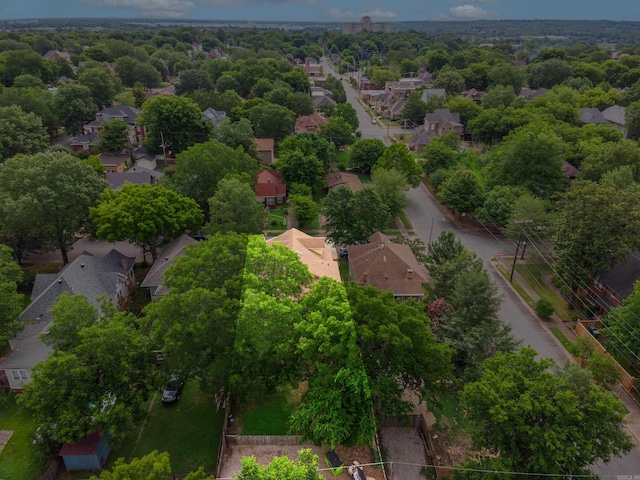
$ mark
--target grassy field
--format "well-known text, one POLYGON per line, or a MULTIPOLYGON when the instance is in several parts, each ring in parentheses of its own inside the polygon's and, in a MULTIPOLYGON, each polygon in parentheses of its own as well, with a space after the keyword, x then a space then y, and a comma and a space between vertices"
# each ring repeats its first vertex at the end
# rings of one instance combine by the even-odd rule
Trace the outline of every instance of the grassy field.
POLYGON ((567 307, 567 303, 564 299, 560 297, 547 285, 543 279, 543 275, 549 275, 551 272, 548 266, 544 266, 525 264, 516 264, 516 270, 521 276, 534 290, 540 297, 548 300, 554 305, 556 313, 561 320, 566 321, 574 320, 572 313, 567 307))
POLYGON ((342 262, 342 261, 338 263, 339 270, 341 277, 343 283, 347 283, 350 280, 349 275, 349 263, 347 262, 342 262))
MULTIPOLYGON (((525 301, 529 306, 533 307, 535 302, 533 300, 530 296, 517 281, 514 279, 512 283, 513 286, 517 292, 525 301)), ((504 277, 508 279, 510 275, 509 271, 506 267, 502 265, 498 265, 498 269, 504 277)))
POLYGON ((288 435, 289 430, 288 421, 295 408, 295 399, 289 388, 279 388, 276 392, 264 396, 258 399, 250 405, 243 406, 236 411, 237 416, 238 428, 244 435, 288 435))
POLYGON ((207 472, 215 469, 224 416, 224 410, 218 411, 209 396, 201 392, 196 380, 192 380, 187 383, 179 401, 173 405, 162 405, 159 391, 140 436, 140 428, 134 429, 120 445, 112 451, 109 458, 108 467, 112 465, 118 457, 123 457, 128 461, 135 457, 141 457, 155 450, 169 452, 173 473, 183 473, 196 470, 199 466, 203 466, 207 472))
POLYGON ((467 424, 466 420, 464 418, 464 411, 460 406, 458 398, 452 394, 448 393, 439 396, 438 404, 429 405, 429 410, 433 413, 436 418, 436 422, 434 425, 434 431, 447 431, 449 428, 454 435, 467 424))
POLYGON ((336 156, 336 162, 337 164, 340 169, 346 169, 350 167, 350 153, 346 151, 339 151, 336 156))
POLYGON ((404 211, 401 211, 399 215, 399 217, 404 227, 405 228, 409 230, 412 229, 412 225, 404 211))
POLYGON ((572 342, 557 328, 559 327, 550 327, 549 329, 552 333, 554 335, 567 351, 570 351, 572 344, 572 342))
POLYGON ((268 230, 282 230, 282 231, 287 229, 286 220, 284 213, 282 208, 277 209, 269 210, 268 226, 268 230))
POLYGON ((358 176, 362 184, 367 184, 372 183, 372 180, 370 175, 364 174, 358 174, 358 176))
POLYGON ((16 404, 16 395, 8 391, 1 391, 0 396, 0 430, 10 430, 14 432, 0 455, 0 479, 23 480, 31 480, 39 478, 43 471, 45 464, 45 459, 37 453, 32 441, 35 430, 35 425, 30 415, 16 404))

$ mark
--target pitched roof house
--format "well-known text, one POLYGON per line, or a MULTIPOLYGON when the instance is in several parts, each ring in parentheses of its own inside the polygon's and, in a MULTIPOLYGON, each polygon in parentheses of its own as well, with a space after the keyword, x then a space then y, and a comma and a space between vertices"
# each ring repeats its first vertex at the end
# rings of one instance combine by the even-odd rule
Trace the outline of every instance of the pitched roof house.
POLYGON ((460 135, 462 134, 463 127, 460 121, 460 115, 456 112, 452 112, 448 109, 437 109, 432 113, 428 113, 425 117, 424 127, 426 131, 434 132, 439 136, 450 132, 454 132, 460 135))
POLYGON ((70 144, 73 150, 77 151, 86 150, 92 152, 94 147, 97 143, 99 139, 97 132, 90 132, 87 134, 81 134, 75 137, 70 144))
POLYGON ((103 123, 110 120, 117 119, 121 120, 130 127, 129 138, 134 145, 139 145, 146 137, 146 128, 142 125, 137 124, 136 121, 139 115, 140 111, 133 107, 125 105, 119 105, 111 107, 104 108, 96 114, 96 119, 83 126, 84 134, 102 131, 104 128, 103 123))
POLYGON ((276 170, 259 170, 257 181, 255 185, 256 197, 259 202, 263 203, 270 208, 274 208, 278 205, 284 204, 286 197, 286 186, 282 182, 282 178, 280 172, 276 170))
POLYGON ((601 112, 603 117, 606 119, 609 124, 623 133, 625 138, 628 138, 628 132, 626 126, 626 120, 625 115, 626 111, 625 107, 615 105, 605 109, 601 112))
POLYGON ((211 122, 215 128, 219 128, 221 122, 226 116, 226 111, 219 111, 209 107, 203 113, 203 119, 211 122))
POLYGON ((110 173, 124 173, 131 164, 131 159, 130 155, 126 154, 112 155, 102 153, 98 155, 98 156, 105 169, 105 172, 110 173))
POLYGON ((338 264, 334 259, 332 246, 328 244, 325 237, 314 237, 294 228, 288 230, 280 235, 267 240, 267 244, 275 243, 279 243, 298 253, 300 261, 308 266, 309 270, 316 280, 324 276, 332 278, 338 281, 341 280, 338 264))
POLYGON ((397 299, 415 298, 420 300, 424 295, 423 284, 427 283, 427 275, 423 266, 419 263, 408 245, 398 244, 391 242, 388 237, 380 232, 376 232, 369 239, 369 243, 347 247, 349 262, 349 268, 350 278, 355 282, 361 285, 369 285, 381 291, 391 290, 397 299))
POLYGON ((261 155, 261 163, 264 165, 272 165, 275 161, 275 156, 274 149, 275 143, 274 139, 270 138, 257 138, 253 141, 255 142, 257 152, 261 155))
POLYGON ((346 172, 337 172, 333 173, 330 173, 325 176, 326 185, 329 190, 332 190, 341 186, 345 186, 354 192, 361 190, 365 188, 360 179, 358 175, 346 172))
POLYGON ((428 145, 432 138, 436 137, 438 135, 433 131, 428 131, 423 128, 417 130, 410 140, 408 146, 409 150, 414 152, 418 152, 422 150, 426 145, 428 145))
POLYGON ((294 132, 297 134, 304 133, 318 133, 320 125, 328 122, 328 118, 318 113, 312 113, 314 114, 299 116, 296 120, 294 132))
POLYGON ((595 124, 593 125, 606 124, 607 121, 599 110, 598 108, 580 108, 579 111, 579 115, 580 121, 584 124, 595 124))
POLYGON ((127 182, 138 185, 147 184, 156 185, 160 184, 162 177, 165 175, 161 172, 145 168, 139 165, 135 165, 128 170, 122 173, 114 172, 105 172, 105 178, 113 190, 119 190, 125 182, 127 182))
POLYGON ((165 294, 170 290, 163 284, 166 270, 173 265, 176 259, 184 255, 186 246, 198 243, 195 239, 185 234, 184 233, 163 247, 161 252, 144 279, 141 284, 142 287, 149 288, 152 300, 160 297, 165 294))
POLYGON ((64 292, 85 295, 94 305, 98 306, 97 297, 105 296, 120 308, 132 291, 135 284, 134 268, 135 258, 126 256, 114 249, 103 257, 96 257, 85 251, 77 259, 67 265, 57 274, 36 274, 30 305, 22 312, 19 318, 25 324, 23 330, 9 340, 12 352, 0 367, 6 374, 11 389, 21 390, 24 384, 31 380, 31 370, 37 363, 46 359, 53 351, 51 346, 44 344, 40 338, 40 334, 46 334, 51 325, 52 319, 51 308, 59 296, 64 292))
POLYGON ((432 97, 445 97, 446 95, 446 90, 443 88, 428 88, 422 91, 421 100, 425 102, 429 100, 432 97))

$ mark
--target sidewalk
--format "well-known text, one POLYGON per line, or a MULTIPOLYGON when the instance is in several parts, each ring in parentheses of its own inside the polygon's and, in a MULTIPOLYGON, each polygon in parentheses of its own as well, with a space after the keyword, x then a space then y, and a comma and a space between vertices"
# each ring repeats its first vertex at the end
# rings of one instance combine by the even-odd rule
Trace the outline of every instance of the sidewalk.
MULTIPOLYGON (((625 406, 629 413, 624 418, 626 428, 638 447, 640 447, 640 406, 632 396, 618 383, 609 387, 610 391, 618 397, 625 406)), ((572 327, 573 322, 564 322, 554 314, 548 321, 541 320, 530 305, 520 296, 512 284, 507 280, 505 282, 514 292, 523 304, 547 331, 548 333, 560 347, 564 349, 562 345, 549 329, 556 326, 571 342, 575 341, 577 337, 572 327)), ((536 302, 540 297, 528 283, 519 275, 517 271, 514 271, 514 279, 525 292, 536 302)), ((492 266, 500 276, 504 275, 497 269, 497 264, 492 261, 492 266)), ((567 351, 567 357, 571 362, 575 360, 567 351)))

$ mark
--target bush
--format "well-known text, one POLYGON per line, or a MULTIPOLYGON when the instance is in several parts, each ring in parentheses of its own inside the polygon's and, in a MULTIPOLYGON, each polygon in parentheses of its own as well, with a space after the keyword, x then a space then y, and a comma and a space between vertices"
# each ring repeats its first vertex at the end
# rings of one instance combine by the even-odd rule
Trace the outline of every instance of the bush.
POLYGON ((549 317, 555 313, 555 308, 553 304, 548 300, 544 298, 541 298, 535 303, 534 308, 536 312, 540 317, 545 318, 549 317))

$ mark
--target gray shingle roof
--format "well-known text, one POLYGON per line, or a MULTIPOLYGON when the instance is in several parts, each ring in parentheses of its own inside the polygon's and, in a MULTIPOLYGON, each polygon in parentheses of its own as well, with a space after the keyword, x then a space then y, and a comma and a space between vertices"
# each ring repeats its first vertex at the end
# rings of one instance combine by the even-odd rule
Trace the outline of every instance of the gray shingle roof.
POLYGON ((198 243, 198 241, 187 235, 183 234, 164 246, 159 256, 152 266, 147 275, 140 285, 143 287, 151 287, 160 286, 164 279, 165 271, 174 263, 175 259, 183 255, 185 246, 198 243))
POLYGON ((605 119, 600 111, 596 108, 581 108, 579 111, 579 117, 582 123, 587 124, 603 124, 607 123, 606 119, 605 119))
POLYGON ((602 111, 602 116, 609 122, 617 125, 624 126, 626 122, 625 115, 625 107, 620 106, 618 105, 614 105, 602 111))
POLYGON ((134 126, 140 112, 139 110, 133 107, 125 105, 117 105, 119 106, 105 108, 96 114, 96 119, 84 126, 87 127, 98 126, 99 124, 116 118, 120 119, 130 126, 134 126), (97 121, 99 117, 101 121, 97 121))
POLYGON ((163 173, 136 165, 125 172, 124 173, 110 172, 106 174, 106 179, 113 190, 119 189, 126 182, 139 185, 146 184, 156 185, 164 175, 163 173))

